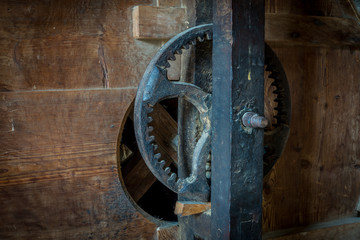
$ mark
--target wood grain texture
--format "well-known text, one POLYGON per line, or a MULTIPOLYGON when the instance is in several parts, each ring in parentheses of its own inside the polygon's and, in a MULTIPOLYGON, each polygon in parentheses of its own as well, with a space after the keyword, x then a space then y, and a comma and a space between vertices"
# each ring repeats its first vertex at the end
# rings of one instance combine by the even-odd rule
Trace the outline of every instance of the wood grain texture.
POLYGON ((41 182, 37 181, 19 185, 0 187, 0 201, 2 205, 0 212, 2 219, 0 226, 0 239, 7 239, 127 239, 152 239, 154 235, 156 226, 138 214, 122 192, 116 169, 109 169, 100 173, 94 173, 92 177, 86 176, 78 176, 66 179, 61 179, 54 181, 41 182))
POLYGON ((147 42, 135 40, 132 35, 131 9, 136 5, 151 4, 151 0, 125 1, 69 1, 12 1, 0 2, 0 46, 0 90, 61 89, 137 86, 148 63, 160 46, 160 42, 147 42))
POLYGON ((265 0, 265 9, 266 13, 291 14, 305 15, 312 16, 323 16, 344 18, 351 19, 359 22, 359 16, 357 12, 353 7, 350 0, 339 1, 335 0, 304 0, 300 1, 292 0, 265 0))
POLYGON ((176 203, 175 210, 175 214, 181 216, 188 216, 202 213, 210 209, 211 209, 211 202, 199 202, 181 201, 177 201, 176 203))
POLYGON ((179 33, 186 29, 185 16, 185 8, 165 7, 141 6, 137 6, 133 8, 132 18, 133 26, 133 34, 134 38, 139 39, 169 39, 179 33))
POLYGON ((290 85, 292 100, 292 120, 289 140, 283 155, 279 160, 264 183, 264 201, 263 228, 265 232, 285 228, 308 225, 317 222, 353 215, 360 192, 359 172, 360 140, 360 82, 358 78, 360 71, 360 52, 343 49, 336 50, 317 48, 275 48, 278 55, 285 69, 290 85))
POLYGON ((117 137, 122 119, 134 96, 135 89, 123 89, 101 90, 91 90, 4 92, 0 94, 0 167, 0 200, 1 204, 0 213, 3 219, 0 224, 0 239, 7 239, 119 239, 148 239, 154 236, 156 226, 138 213, 127 198, 121 186, 116 165, 116 157, 117 137))
POLYGON ((113 165, 116 151, 116 141, 120 123, 126 108, 134 95, 135 89, 130 90, 104 90, 70 91, 17 92, 4 92, 0 94, 1 128, 0 158, 3 171, 0 178, 0 186, 19 183, 27 183, 25 179, 31 182, 44 179, 71 177, 78 174, 85 174, 88 170, 97 172, 101 169, 113 165))
MULTIPOLYGON (((148 63, 159 47, 161 43, 157 41, 141 41, 133 39, 131 16, 132 8, 137 5, 147 5, 153 2, 149 0, 127 1, 72 1, 68 0, 59 2, 55 1, 2 1, 0 5, 1 35, 0 43, 2 47, 0 51, 0 68, 5 70, 0 71, 0 90, 37 89, 64 89, 98 87, 114 87, 137 86, 148 63)), ((307 12, 302 1, 268 1, 267 12, 281 13, 302 14, 307 12)), ((342 17, 343 8, 334 3, 326 3, 326 0, 313 5, 320 9, 317 15, 324 16, 342 17)), ((311 4, 307 3, 307 8, 310 9, 311 4)))
POLYGON ((179 226, 177 225, 172 225, 168 226, 165 226, 157 228, 157 239, 155 240, 175 240, 180 239, 179 236, 179 226))
POLYGON ((156 6, 172 7, 181 7, 181 0, 156 0, 156 6))
POLYGON ((360 48, 360 25, 355 21, 351 19, 338 18, 334 17, 324 17, 308 16, 285 14, 266 14, 265 34, 267 43, 276 46, 304 46, 327 47, 339 47, 350 46, 354 48, 360 48))
POLYGON ((263 240, 271 240, 269 239, 278 240, 314 240, 325 239, 340 240, 345 239, 354 240, 360 238, 360 224, 358 218, 348 218, 344 219, 341 219, 329 222, 319 223, 304 227, 283 230, 266 234, 263 236, 263 240))
POLYGON ((1 1, 0 6, 0 146, 0 198, 1 206, 0 239, 152 239, 156 232, 156 226, 136 211, 121 185, 117 171, 116 156, 118 135, 123 117, 134 97, 137 85, 148 63, 161 44, 159 41, 144 42, 133 39, 132 34, 131 10, 133 6, 151 4, 152 0, 124 1, 1 1))
MULTIPOLYGON (((127 198, 119 182, 116 165, 116 141, 122 119, 135 94, 135 89, 149 61, 161 45, 160 41, 143 41, 133 39, 131 16, 133 6, 153 4, 151 0, 109 1, 46 1, 36 0, 32 1, 6 0, 0 3, 0 201, 0 239, 153 239, 157 227, 139 214, 127 198)), ((285 152, 264 184, 264 230, 269 231, 308 224, 351 215, 360 196, 359 175, 360 164, 359 135, 360 98, 359 73, 360 55, 359 50, 286 47, 276 49, 290 80, 293 102, 292 131, 285 152)), ((269 13, 335 17, 356 20, 347 6, 347 1, 307 1, 267 0, 265 10, 269 13)), ((186 13, 191 17, 193 9, 189 8, 186 13)), ((190 5, 196 1, 182 1, 190 5)), ((342 233, 350 230, 343 228, 342 233)))

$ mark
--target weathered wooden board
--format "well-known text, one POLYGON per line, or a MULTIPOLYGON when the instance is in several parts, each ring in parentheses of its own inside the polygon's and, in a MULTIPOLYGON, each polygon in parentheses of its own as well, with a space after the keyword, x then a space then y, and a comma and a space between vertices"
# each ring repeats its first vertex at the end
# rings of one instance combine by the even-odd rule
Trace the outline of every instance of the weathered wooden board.
POLYGON ((265 29, 265 34, 267 43, 278 46, 303 46, 326 47, 341 47, 350 46, 354 48, 360 48, 360 25, 355 20, 333 17, 306 16, 287 14, 266 14, 265 29))
POLYGON ((168 226, 167 225, 157 228, 157 239, 155 240, 178 240, 179 238, 179 226, 177 225, 172 225, 168 226))
POLYGON ((294 0, 265 0, 265 9, 267 13, 293 14, 305 15, 314 16, 326 16, 346 18, 355 20, 359 21, 359 18, 358 14, 351 4, 351 0, 338 1, 336 0, 304 0, 300 1, 294 0))
MULTIPOLYGON (((1 39, 0 40, 1 47, 0 67, 7 70, 0 72, 0 87, 5 90, 28 89, 62 89, 100 87, 113 87, 136 86, 149 61, 160 45, 160 42, 148 41, 141 41, 133 39, 131 16, 133 7, 140 5, 149 5, 152 1, 148 0, 138 1, 118 1, 112 0, 107 2, 96 1, 51 1, 47 2, 41 1, 2 1, 0 8, 2 28, 0 28, 1 39)), ((267 1, 267 12, 296 14, 313 13, 312 15, 321 15, 342 17, 349 14, 336 4, 331 1, 319 1, 305 4, 301 1, 267 1), (310 11, 311 6, 317 6, 319 10, 315 12, 310 11)))
POLYGON ((0 93, 0 200, 1 204, 0 213, 2 220, 0 224, 0 239, 85 239, 89 238, 100 239, 132 239, 141 238, 148 239, 155 235, 155 225, 138 214, 127 198, 121 186, 117 170, 117 138, 122 119, 135 94, 135 89, 102 89, 98 90, 87 90, 4 92, 0 93))
POLYGON ((115 157, 117 136, 122 118, 125 111, 135 93, 135 89, 129 90, 99 90, 65 91, 9 92, 0 93, 1 98, 0 107, 1 114, 0 127, 1 134, 0 155, 2 173, 0 177, 0 186, 19 183, 27 183, 25 179, 31 182, 44 179, 70 177, 92 169, 98 171, 111 165, 116 165, 115 157))
POLYGON ((185 8, 165 7, 141 6, 137 6, 133 8, 132 16, 133 28, 133 34, 134 38, 139 39, 169 39, 179 33, 186 29, 185 8))
POLYGON ((352 215, 355 209, 360 193, 360 103, 360 55, 359 51, 306 48, 276 48, 279 57, 285 68, 290 85, 292 100, 292 122, 289 140, 285 151, 264 183, 264 203, 263 227, 264 231, 307 225, 317 222, 352 215))
POLYGON ((118 87, 137 86, 148 63, 160 45, 159 41, 146 42, 133 39, 131 16, 132 8, 137 5, 152 4, 151 0, 125 1, 46 1, 9 1, 1 1, 0 8, 0 48, 0 90, 35 89, 63 89, 107 87, 118 87))
POLYGON ((152 239, 155 234, 155 225, 140 215, 129 202, 123 193, 119 182, 116 169, 109 168, 101 173, 93 172, 92 176, 74 176, 70 178, 44 181, 36 181, 17 185, 0 187, 0 199, 1 205, 0 212, 2 219, 0 226, 0 239, 103 239, 152 239))
POLYGON ((345 218, 328 222, 318 223, 307 226, 288 229, 268 233, 263 236, 263 240, 306 240, 314 240, 325 239, 340 240, 347 239, 351 240, 360 239, 360 225, 359 218, 345 218))
MULTIPOLYGON (((162 42, 157 41, 143 41, 133 39, 131 16, 133 6, 153 4, 152 0, 120 1, 111 0, 107 1, 29 1, 8 0, 0 2, 0 205, 0 239, 152 239, 155 235, 156 226, 137 213, 125 195, 119 181, 116 165, 116 141, 122 119, 135 94, 135 89, 149 61, 162 42), (123 89, 103 90, 99 88, 119 88, 123 89)), ((292 131, 285 153, 266 180, 264 187, 264 231, 270 231, 309 224, 352 214, 360 195, 359 177, 360 173, 359 107, 360 97, 359 75, 360 51, 292 47, 275 49, 283 63, 290 81, 293 101, 292 131)), ((308 15, 336 17, 357 20, 346 1, 306 1, 268 0, 265 5, 268 13, 308 15)), ((164 1, 159 6, 179 6, 179 1, 164 1)), ((190 16, 193 10, 189 8, 187 12, 190 16)))

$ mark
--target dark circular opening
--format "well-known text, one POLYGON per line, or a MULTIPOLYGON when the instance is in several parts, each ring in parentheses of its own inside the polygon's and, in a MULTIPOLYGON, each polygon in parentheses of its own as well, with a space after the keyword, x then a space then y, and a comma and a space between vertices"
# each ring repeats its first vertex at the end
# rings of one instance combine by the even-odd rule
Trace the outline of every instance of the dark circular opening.
MULTIPOLYGON (((133 103, 129 110, 122 129, 120 129, 118 156, 119 173, 121 181, 129 196, 136 205, 136 207, 141 209, 146 213, 157 219, 168 221, 177 221, 177 217, 174 213, 177 198, 177 194, 173 192, 156 179, 146 165, 138 148, 134 132, 133 115, 133 103)), ((177 121, 177 108, 178 103, 177 99, 167 99, 155 105, 152 115, 154 127, 154 133, 156 136, 156 142, 159 146, 166 161, 173 171, 177 173, 177 155, 176 151, 177 121)))

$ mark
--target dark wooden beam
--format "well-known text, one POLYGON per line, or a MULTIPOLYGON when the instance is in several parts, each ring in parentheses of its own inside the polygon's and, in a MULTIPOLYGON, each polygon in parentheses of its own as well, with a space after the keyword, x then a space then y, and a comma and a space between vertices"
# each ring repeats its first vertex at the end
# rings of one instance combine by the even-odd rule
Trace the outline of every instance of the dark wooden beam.
MULTIPOLYGON (((360 24, 357 14, 356 6, 348 4, 349 8, 353 7, 354 15, 350 18, 322 16, 310 16, 289 14, 269 13, 265 14, 265 40, 273 46, 303 46, 326 47, 340 47, 349 46, 357 48, 360 47, 360 24)), ((148 6, 138 6, 133 9, 134 33, 136 38, 147 39, 169 39, 185 29, 183 25, 184 19, 184 8, 163 8, 148 6), (176 19, 170 23, 167 21, 158 21, 159 17, 161 19, 176 19), (171 29, 169 32, 169 25, 171 29)))
POLYGON ((265 36, 266 42, 273 46, 303 46, 326 47, 343 47, 348 46, 357 48, 360 47, 360 26, 357 21, 350 19, 331 17, 308 16, 285 14, 266 14, 265 21, 265 36))
POLYGON ((214 0, 213 11, 214 32, 213 49, 213 70, 212 135, 212 173, 211 200, 212 204, 211 227, 212 239, 261 239, 262 166, 263 150, 263 131, 254 129, 248 132, 244 130, 241 124, 241 117, 244 111, 251 110, 263 115, 264 104, 264 0, 248 0, 214 0))

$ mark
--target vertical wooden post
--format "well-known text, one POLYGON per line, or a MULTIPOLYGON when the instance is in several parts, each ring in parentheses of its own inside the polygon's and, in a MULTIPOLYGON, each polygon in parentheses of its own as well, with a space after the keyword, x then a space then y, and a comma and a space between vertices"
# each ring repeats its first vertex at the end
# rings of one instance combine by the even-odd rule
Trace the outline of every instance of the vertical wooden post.
POLYGON ((264 0, 213 0, 213 20, 214 24, 213 45, 213 69, 212 136, 212 173, 211 200, 212 204, 211 231, 212 239, 261 239, 262 182, 263 140, 263 129, 247 129, 241 125, 241 117, 247 111, 253 111, 263 116, 264 72, 264 0))

